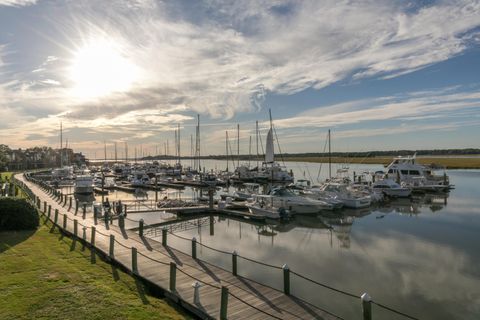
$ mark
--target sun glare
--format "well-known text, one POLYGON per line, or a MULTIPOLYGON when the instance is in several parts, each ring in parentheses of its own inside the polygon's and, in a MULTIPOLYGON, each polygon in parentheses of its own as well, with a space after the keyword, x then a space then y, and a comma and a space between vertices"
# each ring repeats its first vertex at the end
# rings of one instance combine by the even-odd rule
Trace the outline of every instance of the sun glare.
POLYGON ((136 66, 125 57, 121 53, 119 46, 112 42, 107 40, 96 40, 88 43, 77 51, 74 56, 69 72, 70 78, 74 83, 73 92, 74 95, 81 98, 92 98, 104 96, 114 92, 123 92, 129 90, 134 81, 136 80, 138 73, 136 66))

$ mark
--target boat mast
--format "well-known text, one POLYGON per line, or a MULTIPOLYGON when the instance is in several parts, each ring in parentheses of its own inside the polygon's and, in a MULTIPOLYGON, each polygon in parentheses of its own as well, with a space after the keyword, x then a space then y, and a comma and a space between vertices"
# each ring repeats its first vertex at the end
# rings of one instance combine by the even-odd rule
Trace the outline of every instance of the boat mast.
POLYGON ((197 120, 196 135, 196 139, 195 158, 195 169, 199 168, 198 169, 198 173, 199 172, 201 171, 200 156, 201 156, 200 149, 200 117, 198 113, 197 115, 197 120))
POLYGON ((240 150, 239 146, 240 138, 240 127, 238 123, 237 126, 237 167, 241 166, 240 165, 240 150))
POLYGON ((117 143, 115 140, 114 145, 115 152, 114 150, 115 163, 117 163, 118 158, 117 157, 117 143))
POLYGON ((128 161, 128 145, 126 141, 125 142, 125 163, 129 162, 128 161))
POLYGON ((104 139, 104 160, 106 163, 107 159, 107 151, 106 142, 104 139))
POLYGON ((63 165, 63 134, 62 121, 60 124, 60 167, 64 166, 63 165))
POLYGON ((251 153, 252 138, 250 134, 249 139, 249 153, 248 162, 248 166, 250 169, 251 153))
POLYGON ((178 141, 177 149, 178 147, 178 162, 180 165, 181 161, 181 155, 180 138, 180 124, 176 125, 178 126, 177 143, 178 141))
POLYGON ((328 144, 329 160, 329 180, 331 180, 331 137, 330 128, 328 131, 328 144))
POLYGON ((258 119, 256 122, 256 153, 257 163, 256 167, 257 165, 257 169, 258 171, 259 163, 259 140, 258 119))
POLYGON ((226 171, 229 172, 229 167, 228 150, 228 131, 225 131, 226 135, 225 136, 225 140, 226 154, 226 158, 227 162, 226 167, 226 171))

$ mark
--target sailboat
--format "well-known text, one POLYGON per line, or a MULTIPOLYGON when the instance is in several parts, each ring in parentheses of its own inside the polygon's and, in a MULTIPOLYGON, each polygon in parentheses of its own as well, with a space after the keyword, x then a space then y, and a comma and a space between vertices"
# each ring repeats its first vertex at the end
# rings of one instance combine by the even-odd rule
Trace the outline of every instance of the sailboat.
POLYGON ((274 154, 273 128, 271 113, 270 110, 270 128, 267 134, 266 145, 265 158, 261 169, 258 173, 258 178, 268 180, 274 182, 293 182, 293 177, 287 172, 286 168, 275 161, 274 154))

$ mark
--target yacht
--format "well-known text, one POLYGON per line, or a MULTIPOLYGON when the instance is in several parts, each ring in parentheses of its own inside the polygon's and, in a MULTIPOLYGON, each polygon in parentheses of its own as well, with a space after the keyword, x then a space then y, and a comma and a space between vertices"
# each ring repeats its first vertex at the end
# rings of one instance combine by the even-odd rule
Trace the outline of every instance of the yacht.
POLYGON ((428 191, 444 191, 449 189, 453 186, 449 182, 449 178, 445 173, 442 175, 434 175, 434 168, 420 164, 416 160, 416 153, 412 156, 402 157, 396 157, 386 168, 387 172, 385 177, 389 178, 396 179, 397 183, 404 183, 410 186, 415 190, 428 191))
POLYGON ((372 190, 375 192, 384 194, 391 197, 407 197, 411 196, 412 188, 407 187, 403 187, 391 179, 383 179, 377 181, 372 184, 372 190))
POLYGON ((260 184, 256 183, 244 183, 242 188, 240 188, 234 192, 233 196, 235 200, 246 200, 253 197, 255 195, 261 193, 259 192, 260 188, 260 184))
POLYGON ((268 196, 258 195, 256 201, 247 203, 246 206, 251 214, 262 216, 272 219, 286 219, 290 217, 290 212, 283 207, 276 207, 268 196), (266 198, 263 200, 262 202, 262 198, 266 198))

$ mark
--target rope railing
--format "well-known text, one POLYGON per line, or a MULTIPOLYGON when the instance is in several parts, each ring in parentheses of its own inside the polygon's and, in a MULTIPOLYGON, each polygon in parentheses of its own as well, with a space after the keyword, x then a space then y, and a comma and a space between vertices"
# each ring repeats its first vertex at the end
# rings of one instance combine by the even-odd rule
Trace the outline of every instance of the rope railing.
POLYGON ((402 316, 413 320, 419 320, 418 318, 414 317, 400 311, 396 310, 392 308, 376 302, 372 300, 371 302, 379 307, 402 316))
POLYGON ((319 282, 309 278, 298 273, 293 271, 289 271, 293 274, 307 281, 311 282, 315 284, 331 290, 348 296, 357 299, 361 296, 359 295, 353 294, 349 292, 343 290, 337 289, 328 285, 323 284, 319 282))
POLYGON ((157 259, 151 257, 144 254, 140 251, 137 252, 137 253, 142 256, 154 262, 164 265, 170 265, 169 263, 161 261, 157 259))

